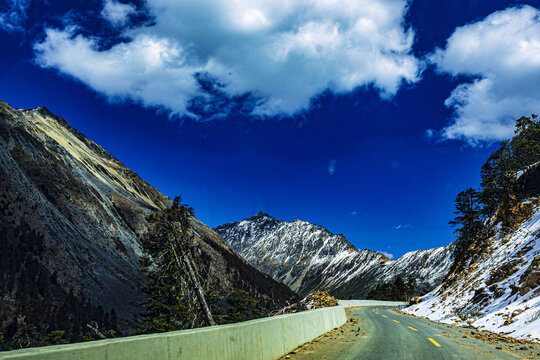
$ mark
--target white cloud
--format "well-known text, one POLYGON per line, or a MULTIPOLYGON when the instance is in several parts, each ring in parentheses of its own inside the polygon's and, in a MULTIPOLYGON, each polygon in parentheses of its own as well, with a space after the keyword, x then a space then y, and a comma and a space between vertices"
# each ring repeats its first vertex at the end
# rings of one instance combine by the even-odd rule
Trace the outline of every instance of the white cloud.
POLYGON ((501 140, 512 136, 514 128, 514 121, 521 116, 540 112, 540 11, 530 6, 520 6, 493 13, 483 20, 457 28, 448 40, 445 49, 437 49, 431 56, 430 60, 435 63, 439 72, 454 76, 463 75, 477 78, 470 82, 461 84, 454 89, 444 104, 454 109, 454 118, 452 123, 444 129, 442 135, 448 139, 465 139, 472 143, 479 141, 501 140))
POLYGON ((436 133, 434 129, 427 129, 425 132, 425 136, 428 138, 434 138, 436 135, 436 133))
POLYGON ((359 87, 371 85, 378 90, 383 98, 389 98, 396 93, 403 82, 414 82, 419 80, 419 62, 411 53, 414 36, 413 30, 404 28, 404 16, 407 10, 407 0, 274 0, 183 0, 148 0, 145 7, 154 18, 155 25, 125 30, 123 34, 129 41, 104 50, 100 47, 99 38, 76 35, 72 28, 48 29, 44 41, 35 45, 38 63, 44 67, 54 68, 86 84, 95 90, 113 99, 130 99, 147 106, 164 108, 175 114, 186 115, 188 102, 196 96, 206 96, 192 76, 202 73, 209 74, 223 85, 221 89, 228 97, 248 93, 261 99, 253 113, 264 115, 292 114, 308 108, 313 97, 328 89, 336 93, 347 93, 359 87), (133 57, 143 54, 141 59, 133 57))
POLYGON ((413 225, 409 224, 400 224, 395 227, 395 230, 401 230, 410 229, 414 227, 413 225))
POLYGON ((27 19, 27 15, 26 13, 27 9, 30 4, 30 0, 7 0, 5 10, 0 12, 0 28, 8 32, 13 32, 24 31, 24 23, 27 19))
POLYGON ((394 259, 394 255, 391 253, 384 251, 377 251, 380 253, 384 255, 389 259, 394 259))
POLYGON ((191 72, 197 69, 183 62, 184 55, 182 50, 166 39, 144 35, 139 35, 127 44, 121 44, 105 51, 98 51, 96 41, 82 36, 71 36, 73 29, 57 30, 49 29, 45 32, 48 40, 35 46, 35 50, 40 54, 38 60, 39 64, 45 67, 57 67, 64 73, 72 75, 95 90, 106 95, 110 98, 118 100, 128 97, 149 106, 160 106, 168 104, 179 112, 185 111, 189 97, 197 95, 197 86, 191 72), (176 66, 171 64, 180 64, 176 66))
POLYGON ((336 160, 332 159, 330 159, 327 169, 329 174, 332 175, 334 175, 336 170, 336 160))
POLYGON ((105 0, 103 4, 103 8, 101 14, 101 16, 115 26, 121 26, 125 25, 128 21, 130 15, 136 13, 136 7, 132 4, 124 4, 119 2, 115 0, 105 0))

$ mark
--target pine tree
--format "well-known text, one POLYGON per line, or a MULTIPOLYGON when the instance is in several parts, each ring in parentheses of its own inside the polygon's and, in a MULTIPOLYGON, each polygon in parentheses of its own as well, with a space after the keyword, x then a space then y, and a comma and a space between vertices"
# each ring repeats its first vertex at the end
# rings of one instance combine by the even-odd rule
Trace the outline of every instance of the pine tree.
POLYGON ((142 270, 148 280, 142 289, 149 297, 143 302, 146 312, 139 326, 140 330, 144 332, 159 332, 198 327, 204 325, 216 325, 206 301, 204 292, 199 277, 200 254, 190 220, 194 216, 193 209, 181 202, 181 197, 176 197, 171 207, 160 214, 152 214, 147 219, 150 224, 148 230, 141 240, 144 254, 141 260, 142 270))
POLYGON ((481 214, 482 209, 479 203, 478 193, 474 188, 470 188, 463 191, 458 194, 455 200, 456 211, 454 212, 456 216, 454 220, 449 221, 450 225, 456 228, 455 231, 458 236, 458 245, 466 245, 472 242, 479 233, 483 226, 481 214))
POLYGON ((540 161, 540 122, 537 115, 533 114, 529 117, 522 117, 516 121, 515 137, 510 141, 514 152, 515 164, 516 170, 521 170, 539 161, 540 161))
POLYGON ((499 149, 492 153, 481 168, 481 192, 478 194, 479 202, 483 205, 482 212, 488 218, 494 215, 501 202, 501 200, 508 191, 512 183, 514 170, 512 148, 509 141, 503 141, 500 145, 499 149))
POLYGON ((405 283, 400 275, 398 275, 394 280, 391 293, 391 298, 397 300, 403 300, 403 299, 406 295, 407 290, 406 287, 405 283))
POLYGON ((502 142, 499 148, 491 154, 481 170, 481 190, 479 194, 479 202, 483 205, 482 214, 489 219, 496 214, 498 222, 502 222, 504 227, 511 226, 513 219, 512 209, 521 199, 517 198, 513 187, 517 179, 516 172, 525 170, 530 166, 540 160, 540 122, 536 114, 529 117, 522 117, 516 121, 515 136, 510 140, 502 142))

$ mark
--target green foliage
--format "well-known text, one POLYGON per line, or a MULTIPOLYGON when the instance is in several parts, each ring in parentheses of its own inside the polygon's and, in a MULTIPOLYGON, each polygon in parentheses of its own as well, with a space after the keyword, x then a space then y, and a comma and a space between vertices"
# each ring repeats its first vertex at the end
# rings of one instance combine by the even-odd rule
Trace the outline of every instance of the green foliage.
POLYGON ((481 189, 479 193, 479 201, 482 206, 482 214, 490 218, 495 212, 499 206, 504 193, 507 192, 512 182, 512 149, 509 141, 503 141, 500 145, 499 149, 492 153, 481 168, 481 189))
POLYGON ((142 304, 145 308, 145 314, 139 324, 139 330, 144 333, 162 332, 202 326, 206 323, 199 295, 199 301, 196 286, 197 279, 193 278, 200 275, 190 270, 200 258, 193 230, 189 219, 194 216, 194 210, 190 207, 181 203, 181 197, 176 197, 171 207, 167 209, 162 213, 153 214, 147 217, 149 224, 148 230, 142 238, 143 255, 140 261, 141 269, 147 280, 142 289, 148 296, 142 304))
POLYGON ((493 216, 497 216, 496 222, 502 222, 503 227, 509 226, 514 219, 511 215, 511 210, 520 200, 512 190, 516 180, 516 173, 525 169, 540 160, 540 122, 536 114, 529 117, 522 117, 516 121, 515 135, 512 139, 502 142, 497 150, 493 152, 482 166, 481 171, 481 183, 480 190, 468 189, 457 195, 456 202, 456 218, 449 223, 453 226, 462 226, 457 228, 458 240, 467 243, 482 230, 481 223, 493 216))
POLYGON ((479 190, 470 188, 458 194, 455 201, 456 211, 456 218, 449 222, 455 228, 457 249, 454 263, 447 280, 451 278, 458 271, 463 270, 482 250, 486 246, 486 242, 494 233, 495 225, 499 224, 502 231, 508 231, 518 226, 523 219, 530 215, 531 207, 521 206, 522 196, 516 189, 517 176, 518 172, 526 170, 532 165, 540 161, 540 122, 536 114, 529 117, 522 117, 516 121, 515 135, 512 139, 501 142, 499 148, 491 154, 481 168, 481 182, 479 190))
POLYGON ((367 296, 367 299, 377 300, 400 301, 407 301, 413 297, 419 294, 421 290, 417 286, 415 277, 409 276, 406 283, 403 279, 399 274, 393 281, 386 283, 379 284, 373 289, 370 292, 367 296))
POLYGON ((42 344, 45 345, 54 345, 65 344, 69 343, 69 339, 68 341, 64 336, 65 336, 65 331, 61 330, 56 330, 47 334, 47 336, 42 340, 42 344))
POLYGON ((50 272, 44 265, 47 261, 44 257, 46 253, 43 235, 32 229, 31 225, 22 220, 16 223, 12 221, 13 212, 20 199, 7 199, 0 194, 0 208, 5 209, 0 214, 0 276, 0 292, 6 301, 0 303, 0 327, 4 336, 3 342, 0 341, 0 349, 5 350, 19 349, 30 346, 38 346, 48 335, 51 329, 64 331, 64 338, 72 342, 81 341, 90 321, 95 321, 103 328, 117 330, 115 311, 107 312, 102 308, 77 297, 73 292, 67 291, 57 282, 56 274, 50 272))
POLYGON ((28 347, 33 347, 39 345, 38 334, 35 326, 31 324, 27 324, 21 323, 18 327, 15 333, 12 338, 12 342, 15 348, 19 348, 20 349, 28 347))
POLYGON ((522 117, 516 121, 515 136, 510 140, 502 142, 498 150, 491 154, 481 170, 481 188, 479 194, 479 201, 482 206, 482 213, 488 218, 498 214, 498 221, 506 222, 503 226, 512 221, 512 219, 508 217, 510 208, 515 205, 520 200, 512 197, 512 187, 516 180, 516 173, 525 169, 540 160, 540 122, 537 115, 532 114, 531 117, 522 117))
POLYGON ((257 299, 246 292, 238 289, 235 289, 231 295, 224 299, 214 296, 209 296, 209 301, 211 304, 212 312, 219 324, 223 324, 239 322, 266 316, 268 305, 263 299, 257 299))
POLYGON ((478 201, 478 192, 472 188, 468 188, 457 195, 455 201, 456 212, 455 210, 456 218, 448 223, 457 228, 455 231, 460 237, 465 238, 473 237, 481 225, 480 219, 481 207, 478 201))
POLYGON ((540 160, 540 122, 537 115, 532 114, 530 118, 524 117, 517 120, 515 135, 511 142, 512 147, 514 151, 515 167, 518 170, 528 166, 540 160))
POLYGON ((454 220, 449 221, 450 225, 456 228, 458 248, 465 248, 472 242, 473 242, 482 231, 484 225, 482 215, 482 208, 478 200, 479 194, 476 190, 470 188, 459 193, 455 199, 456 215, 454 220))
POLYGON ((106 336, 108 338, 116 338, 117 336, 116 331, 114 330, 106 330, 101 333, 106 336))
POLYGON ((82 341, 85 342, 97 340, 93 337, 92 333, 88 332, 86 332, 83 337, 82 341))

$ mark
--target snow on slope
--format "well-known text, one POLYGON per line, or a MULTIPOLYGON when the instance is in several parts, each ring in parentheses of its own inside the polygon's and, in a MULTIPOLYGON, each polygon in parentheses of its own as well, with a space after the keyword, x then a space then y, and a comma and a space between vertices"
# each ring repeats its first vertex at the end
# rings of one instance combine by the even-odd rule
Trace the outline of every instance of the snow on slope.
POLYGON ((322 289, 330 291, 333 295, 344 298, 351 296, 357 298, 365 297, 378 283, 391 281, 398 275, 415 277, 421 287, 428 291, 432 289, 442 282, 453 262, 453 244, 445 247, 408 253, 396 261, 387 259, 383 254, 369 250, 358 250, 341 234, 333 234, 323 227, 300 220, 290 222, 278 220, 265 213, 261 213, 239 222, 222 225, 214 229, 239 253, 253 266, 303 295, 314 289, 322 289))
POLYGON ((460 274, 460 278, 446 289, 439 287, 423 298, 421 303, 408 307, 405 311, 412 314, 447 323, 469 324, 476 327, 522 339, 540 339, 540 209, 537 205, 536 211, 532 217, 515 231, 506 236, 499 235, 492 239, 487 250, 465 271, 460 274))

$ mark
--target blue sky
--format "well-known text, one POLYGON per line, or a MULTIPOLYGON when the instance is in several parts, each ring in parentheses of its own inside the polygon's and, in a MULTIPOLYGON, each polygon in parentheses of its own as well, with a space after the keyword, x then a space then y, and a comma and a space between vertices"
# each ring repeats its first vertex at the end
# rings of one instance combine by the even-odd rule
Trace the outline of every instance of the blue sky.
POLYGON ((25 108, 45 105, 102 146, 169 197, 179 194, 197 210, 198 217, 211 227, 248 217, 262 210, 282 220, 303 219, 326 227, 333 232, 345 234, 356 247, 384 251, 397 257, 408 251, 444 245, 454 240, 449 223, 456 193, 479 182, 479 167, 503 139, 511 136, 514 119, 540 110, 540 1, 488 1, 368 0, 226 1, 220 0, 60 1, 0 0, 0 98, 15 107, 25 108))

